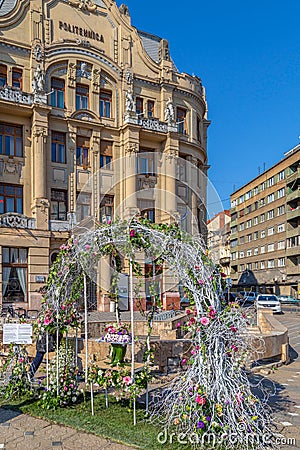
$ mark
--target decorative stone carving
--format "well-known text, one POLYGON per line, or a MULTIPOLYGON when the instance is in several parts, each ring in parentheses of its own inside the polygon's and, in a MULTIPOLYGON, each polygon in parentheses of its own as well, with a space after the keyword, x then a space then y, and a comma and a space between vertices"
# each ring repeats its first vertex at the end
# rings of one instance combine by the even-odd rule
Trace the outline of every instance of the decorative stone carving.
POLYGON ((43 56, 43 52, 42 48, 40 44, 36 44, 33 49, 33 53, 34 57, 38 63, 39 62, 42 60, 43 56))
POLYGON ((157 177, 152 175, 138 175, 138 188, 139 190, 154 189, 157 182, 157 177))
POLYGON ((139 147, 138 143, 128 143, 125 148, 125 152, 130 154, 135 153, 137 153, 139 151, 139 147))
POLYGON ((0 99, 21 104, 30 105, 33 103, 33 97, 30 93, 25 93, 19 90, 15 90, 9 87, 5 87, 5 88, 0 89, 0 99))
POLYGON ((76 81, 76 64, 70 62, 68 66, 68 70, 67 74, 69 82, 69 86, 71 87, 75 87, 76 81))
POLYGON ((87 78, 87 79, 91 80, 92 76, 91 77, 91 73, 87 68, 87 63, 83 62, 81 62, 80 69, 76 71, 76 75, 79 77, 87 78))
POLYGON ((33 130, 33 137, 36 138, 37 143, 40 137, 42 137, 44 141, 44 143, 46 143, 47 135, 48 135, 47 130, 45 127, 35 127, 33 130))
POLYGON ((126 82, 128 85, 132 85, 133 81, 133 75, 131 70, 129 69, 127 69, 125 74, 125 78, 126 82))
POLYGON ((131 89, 128 89, 126 92, 125 96, 126 98, 126 104, 125 109, 126 113, 130 113, 135 112, 135 106, 133 96, 131 89))
POLYGON ((32 93, 35 94, 44 94, 45 92, 45 74, 43 70, 41 68, 40 64, 38 64, 33 76, 32 85, 32 93))
POLYGON ((6 213, 0 215, 0 226, 5 227, 14 228, 35 229, 36 227, 36 223, 35 219, 29 218, 21 214, 15 213, 6 213))
POLYGON ((83 47, 89 47, 91 46, 90 41, 83 39, 77 38, 76 40, 76 44, 83 47))
POLYGON ((167 104, 165 110, 165 121, 168 122, 169 125, 173 125, 175 122, 175 113, 173 104, 171 98, 169 98, 167 102, 167 104))
POLYGON ((69 2, 68 3, 73 6, 74 6, 83 11, 88 11, 94 13, 95 13, 97 9, 97 5, 91 0, 69 0, 69 2))
POLYGON ((120 13, 128 17, 130 16, 129 9, 127 5, 123 4, 121 4, 119 8, 120 13))
POLYGON ((1 169, 0 172, 1 176, 2 174, 3 173, 10 175, 16 175, 21 176, 22 169, 23 165, 21 162, 16 162, 9 160, 7 161, 2 161, 2 172, 1 174, 1 169))
POLYGON ((100 87, 100 82, 101 71, 99 69, 95 69, 95 67, 92 73, 92 78, 93 90, 95 93, 99 93, 100 87))

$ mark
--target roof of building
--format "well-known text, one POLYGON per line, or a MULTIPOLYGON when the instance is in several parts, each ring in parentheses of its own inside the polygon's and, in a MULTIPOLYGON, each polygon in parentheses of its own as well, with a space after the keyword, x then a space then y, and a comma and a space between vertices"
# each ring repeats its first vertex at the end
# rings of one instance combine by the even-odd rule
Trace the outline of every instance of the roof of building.
POLYGON ((271 170, 275 167, 280 164, 285 160, 286 160, 293 155, 299 151, 300 151, 300 144, 299 144, 290 150, 284 153, 284 157, 263 172, 256 176, 236 190, 232 193, 231 193, 230 197, 231 197, 243 189, 249 184, 258 179, 264 175, 265 175, 271 170))
MULTIPOLYGON (((153 60, 157 63, 159 63, 159 44, 162 39, 160 37, 141 30, 137 30, 138 34, 140 37, 142 41, 145 50, 152 60, 153 60)), ((171 61, 173 65, 173 70, 177 72, 178 72, 178 70, 171 57, 171 61)))

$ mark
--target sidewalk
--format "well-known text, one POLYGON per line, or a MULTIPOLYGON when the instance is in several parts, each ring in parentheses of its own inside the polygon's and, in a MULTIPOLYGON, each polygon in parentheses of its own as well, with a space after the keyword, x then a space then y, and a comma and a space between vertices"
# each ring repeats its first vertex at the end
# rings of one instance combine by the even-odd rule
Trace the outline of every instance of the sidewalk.
POLYGON ((30 450, 34 450, 38 449, 45 450, 53 450, 54 448, 66 450, 127 450, 134 449, 134 447, 129 447, 123 444, 119 444, 107 439, 101 438, 89 433, 80 432, 69 427, 49 423, 47 421, 13 411, 0 408, 0 449, 11 450, 17 449, 30 450))

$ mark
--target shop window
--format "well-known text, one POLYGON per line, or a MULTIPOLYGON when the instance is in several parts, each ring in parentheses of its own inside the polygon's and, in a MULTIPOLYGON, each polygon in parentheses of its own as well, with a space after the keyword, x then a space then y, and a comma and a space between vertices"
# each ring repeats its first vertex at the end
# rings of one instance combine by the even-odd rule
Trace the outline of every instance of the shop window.
POLYGON ((53 189, 51 191, 51 203, 50 216, 51 220, 59 220, 66 221, 67 219, 67 191, 63 190, 59 190, 53 189))
POLYGON ((76 157, 76 165, 81 166, 86 170, 89 166, 89 157, 90 139, 85 137, 79 136, 77 136, 76 157))
MULTIPOLYGON (((65 106, 65 81, 62 79, 53 77, 52 79, 51 77, 51 87, 50 102, 51 106, 59 108, 64 108, 65 106)), ((76 91, 76 104, 77 102, 77 89, 76 91)), ((76 109, 80 109, 78 108, 76 107, 76 109)))
POLYGON ((7 66, 2 64, 0 64, 0 88, 5 87, 7 84, 7 66))
POLYGON ((22 89, 22 70, 20 69, 13 68, 12 71, 12 87, 20 89, 22 89))
POLYGON ((111 118, 112 106, 112 93, 109 91, 104 91, 104 90, 100 92, 100 116, 103 117, 107 118, 111 118))
POLYGON ((23 248, 2 247, 2 294, 4 303, 21 302, 27 302, 27 259, 28 250, 23 248))
POLYGON ((23 188, 22 186, 7 184, 0 183, 0 214, 6 213, 13 212, 21 214, 23 213, 23 188))
POLYGON ((0 154, 8 156, 14 156, 23 157, 23 144, 22 131, 22 127, 18 125, 0 123, 0 154))
POLYGON ((57 132, 52 131, 51 138, 51 150, 52 162, 62 163, 66 163, 66 137, 65 133, 57 132))
POLYGON ((88 109, 89 107, 89 87, 83 84, 76 83, 76 110, 84 109, 88 109))
POLYGON ((112 143, 111 141, 101 140, 100 149, 100 168, 104 168, 107 170, 112 170, 112 143))

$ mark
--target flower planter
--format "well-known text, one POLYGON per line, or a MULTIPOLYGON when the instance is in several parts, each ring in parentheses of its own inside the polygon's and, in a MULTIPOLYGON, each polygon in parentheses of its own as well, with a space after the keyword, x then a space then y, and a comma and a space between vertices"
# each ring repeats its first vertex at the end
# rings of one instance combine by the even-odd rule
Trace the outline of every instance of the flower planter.
POLYGON ((124 359, 126 354, 127 346, 128 345, 125 345, 117 343, 111 343, 110 349, 110 353, 111 365, 113 366, 117 365, 124 364, 124 359))

